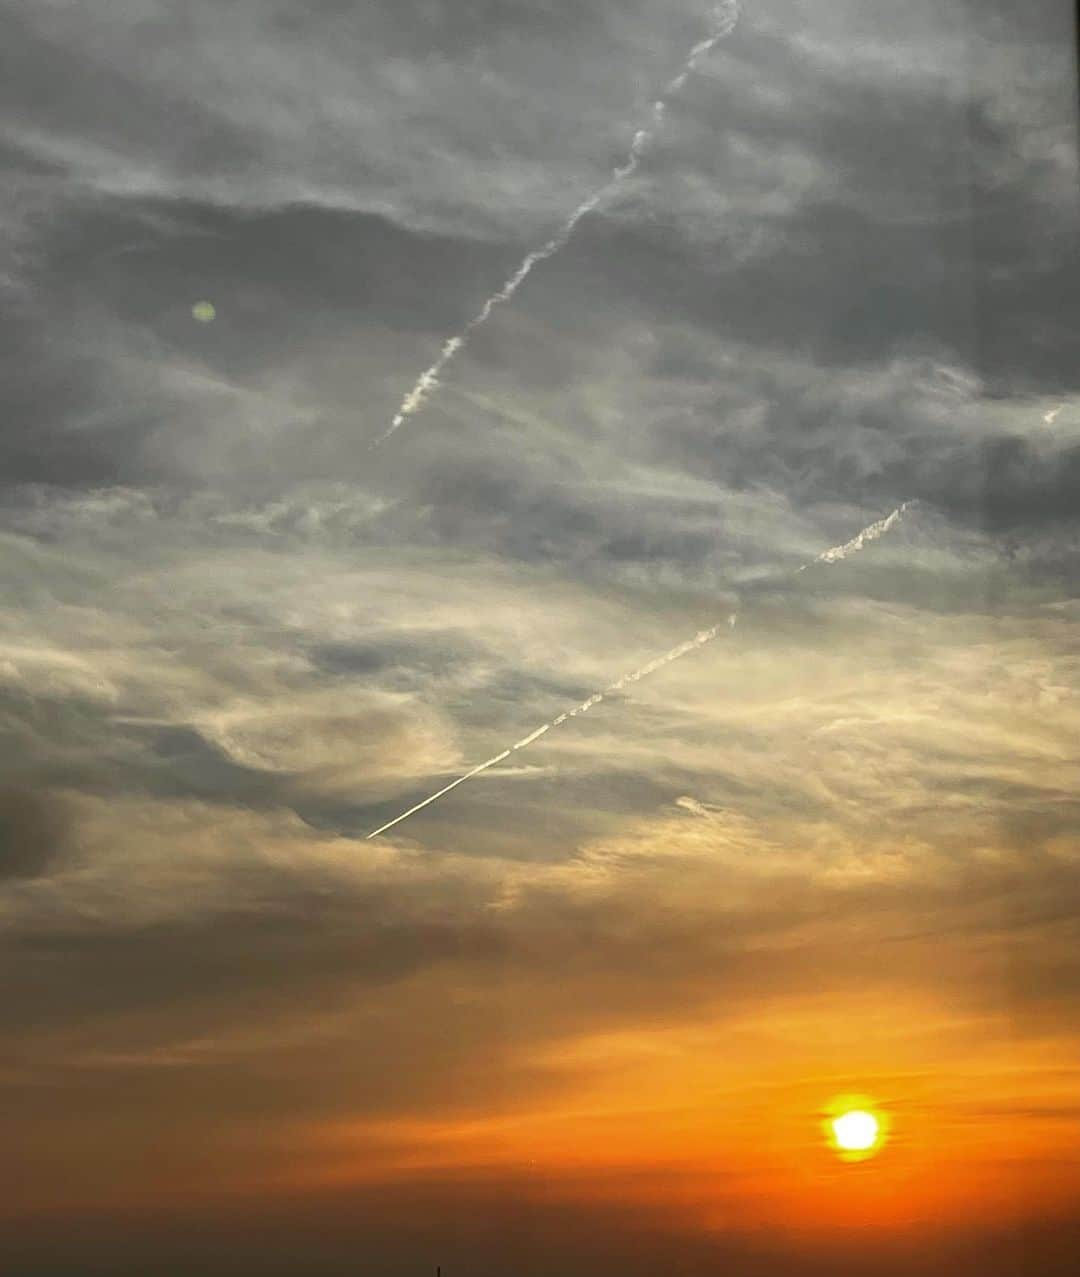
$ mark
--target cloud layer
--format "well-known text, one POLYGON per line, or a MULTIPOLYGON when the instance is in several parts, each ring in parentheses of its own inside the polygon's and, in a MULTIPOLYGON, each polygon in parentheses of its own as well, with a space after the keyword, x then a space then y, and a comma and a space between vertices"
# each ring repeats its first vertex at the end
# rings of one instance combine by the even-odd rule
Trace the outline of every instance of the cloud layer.
POLYGON ((1075 1169, 1077 1004, 1077 606, 1076 137, 1071 15, 1055 0, 1025 7, 756 0, 671 100, 641 162, 472 338, 410 428, 371 448, 442 343, 608 178, 708 25, 708 6, 667 0, 301 3, 3 0, 0 155, 11 200, 0 243, 5 370, 0 438, 0 932, 9 1180, 0 1227, 28 1277, 96 1264, 117 1272, 345 1272, 361 1258, 385 1271, 657 1271, 709 1271, 721 1260, 758 1273, 864 1271, 852 1223, 871 1230, 883 1273, 1024 1272, 1019 1247, 979 1232, 988 1218, 1030 1238, 1040 1272, 1064 1272, 1080 1191, 1075 1169), (878 1177, 840 1180, 817 1145, 818 1106, 846 1089, 874 1091, 898 1134, 878 1177), (613 694, 376 841, 362 837, 505 745, 735 612, 738 626, 613 694), (852 540, 903 502, 913 503, 886 536, 852 540))

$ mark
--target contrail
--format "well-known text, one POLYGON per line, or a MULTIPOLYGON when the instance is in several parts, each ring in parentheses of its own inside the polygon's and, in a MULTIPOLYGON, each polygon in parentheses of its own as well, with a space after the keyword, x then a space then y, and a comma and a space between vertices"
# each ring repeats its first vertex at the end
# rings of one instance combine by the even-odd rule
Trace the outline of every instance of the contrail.
POLYGON ((715 638, 726 625, 734 626, 735 620, 734 614, 725 622, 699 632, 693 639, 685 642, 639 669, 624 676, 570 710, 566 711, 497 755, 475 767, 440 790, 368 835, 368 839, 376 837, 433 803, 455 788, 508 758, 512 753, 525 748, 547 732, 567 721, 587 712, 609 695, 671 663, 715 638))
POLYGON ((738 22, 740 0, 723 0, 711 11, 709 36, 693 47, 681 72, 670 81, 652 107, 650 123, 635 133, 625 162, 614 171, 606 183, 577 207, 567 218, 555 235, 540 247, 530 252, 498 291, 491 295, 462 331, 445 342, 437 359, 418 379, 413 388, 404 398, 389 428, 373 442, 375 447, 381 444, 422 407, 429 396, 438 386, 441 375, 465 345, 471 334, 485 323, 498 306, 511 300, 535 266, 556 254, 567 244, 578 224, 637 170, 644 152, 663 122, 668 99, 682 90, 690 76, 721 40, 731 32, 738 22))
POLYGON ((885 518, 872 524, 846 543, 830 548, 819 555, 809 564, 802 565, 797 571, 801 572, 817 563, 833 563, 841 561, 864 548, 869 543, 879 538, 888 532, 917 501, 909 501, 904 503, 885 518))
MULTIPOLYGON (((546 723, 497 755, 476 766, 441 789, 369 834, 369 840, 384 833, 435 802, 457 787, 500 763, 517 751, 524 749, 551 730, 588 711, 611 694, 650 675, 712 641, 727 628, 735 628, 738 614, 732 613, 725 620, 698 632, 693 638, 682 643, 633 672, 625 675, 572 708, 546 723)), ((819 563, 832 564, 840 561, 857 552, 889 531, 916 502, 908 500, 888 516, 872 524, 847 543, 827 550, 796 570, 800 572, 819 563)))

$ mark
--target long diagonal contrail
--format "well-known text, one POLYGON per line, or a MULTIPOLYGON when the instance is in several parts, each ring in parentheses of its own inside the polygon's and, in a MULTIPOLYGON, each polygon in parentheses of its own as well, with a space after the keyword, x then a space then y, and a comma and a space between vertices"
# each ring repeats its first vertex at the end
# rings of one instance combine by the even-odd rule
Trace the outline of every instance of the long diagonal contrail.
MULTIPOLYGON (((551 730, 588 711, 611 694, 646 677, 710 642, 726 629, 733 628, 736 622, 736 614, 731 614, 726 620, 704 630, 638 669, 618 679, 571 709, 562 713, 498 754, 474 767, 441 789, 369 834, 368 840, 379 836, 435 802, 459 786, 509 758, 514 752, 524 749, 551 730)), ((828 549, 797 569, 799 573, 816 564, 831 564, 842 561, 890 531, 915 502, 907 501, 888 516, 870 525, 846 543, 828 549)))
POLYGON ((650 123, 635 133, 625 162, 615 170, 605 184, 581 203, 567 218, 557 232, 543 245, 529 253, 500 289, 489 297, 478 312, 459 333, 445 342, 437 359, 418 379, 401 404, 389 428, 373 442, 380 445, 422 407, 428 397, 438 387, 440 376, 465 345, 471 334, 485 323, 498 306, 511 300, 535 266, 556 254, 567 244, 578 224, 598 207, 611 193, 636 172, 646 148, 662 124, 669 99, 683 89, 689 77, 722 39, 734 29, 739 17, 739 0, 723 0, 712 10, 709 36, 693 47, 681 72, 672 79, 652 106, 650 123))

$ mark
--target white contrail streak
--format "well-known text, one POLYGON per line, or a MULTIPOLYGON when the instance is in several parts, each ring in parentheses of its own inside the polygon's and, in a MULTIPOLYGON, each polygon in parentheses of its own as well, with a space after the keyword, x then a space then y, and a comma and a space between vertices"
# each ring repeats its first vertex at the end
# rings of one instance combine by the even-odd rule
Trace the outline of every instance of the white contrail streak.
MULTIPOLYGON (((497 755, 476 766, 438 791, 369 834, 368 839, 377 837, 438 800, 460 785, 502 762, 515 752, 524 749, 546 733, 568 721, 587 712, 611 694, 650 675, 710 642, 727 628, 735 628, 738 615, 733 613, 720 623, 698 632, 693 638, 682 643, 638 669, 624 676, 592 695, 575 707, 557 716, 497 755)), ((889 531, 915 502, 904 503, 887 517, 872 524, 844 545, 827 550, 799 569, 799 573, 819 563, 829 564, 841 561, 889 531)))
POLYGON ((693 639, 685 642, 639 669, 619 679, 571 709, 562 713, 499 754, 480 764, 432 795, 368 835, 368 839, 375 838, 436 801, 458 786, 505 760, 514 752, 525 748, 547 732, 569 720, 587 712, 611 694, 671 663, 715 638, 726 625, 733 625, 735 619, 733 615, 725 622, 699 632, 693 639))
POLYGON ((530 252, 498 291, 491 295, 462 331, 445 342, 437 359, 418 379, 413 388, 405 397, 389 428, 373 442, 376 446, 385 441, 410 417, 419 411, 429 396, 438 386, 441 375, 465 345, 470 335, 487 321, 498 306, 511 300, 535 266, 556 254, 567 244, 578 224, 591 213, 617 188, 637 171, 644 152, 663 122, 668 99, 682 90, 690 76, 721 40, 733 30, 739 18, 739 0, 725 0, 714 7, 710 20, 710 35, 693 47, 681 72, 666 87, 652 106, 650 123, 635 133, 625 162, 615 170, 605 184, 585 200, 569 215, 560 228, 545 244, 530 252))
POLYGON ((909 501, 904 503, 885 518, 874 523, 862 531, 854 538, 839 546, 832 547, 816 557, 812 564, 805 564, 797 570, 801 572, 817 563, 833 563, 841 561, 864 548, 869 543, 886 534, 916 502, 909 501))

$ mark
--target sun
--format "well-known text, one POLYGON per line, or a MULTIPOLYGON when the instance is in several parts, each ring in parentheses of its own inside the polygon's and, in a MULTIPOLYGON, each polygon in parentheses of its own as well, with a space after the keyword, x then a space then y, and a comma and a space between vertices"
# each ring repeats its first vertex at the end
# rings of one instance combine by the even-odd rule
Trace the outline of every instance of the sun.
POLYGON ((842 1159, 850 1161, 864 1160, 877 1154, 883 1145, 887 1132, 887 1119, 866 1097, 844 1096, 835 1099, 826 1106, 824 1126, 828 1143, 842 1159))
POLYGON ((851 1110, 833 1119, 832 1126, 835 1139, 839 1149, 851 1152, 864 1152, 872 1148, 878 1142, 880 1127, 878 1120, 874 1115, 862 1110, 851 1110))

